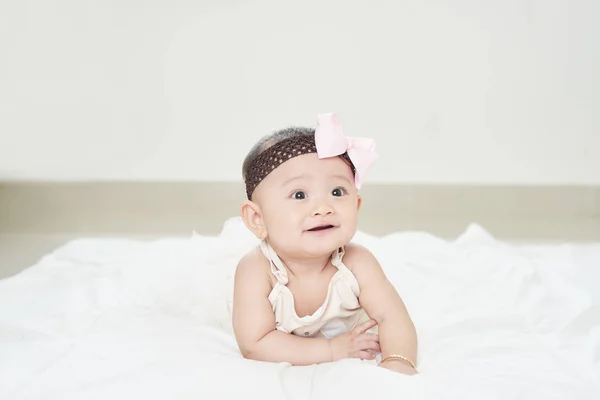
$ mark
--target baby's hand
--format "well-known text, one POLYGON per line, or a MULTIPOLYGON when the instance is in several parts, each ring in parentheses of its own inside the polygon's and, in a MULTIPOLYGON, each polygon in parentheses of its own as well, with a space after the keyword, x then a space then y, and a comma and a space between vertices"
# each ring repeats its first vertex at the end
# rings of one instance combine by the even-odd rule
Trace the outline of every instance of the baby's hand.
POLYGON ((378 324, 373 320, 369 320, 358 325, 351 331, 339 335, 332 339, 330 343, 333 361, 335 361, 346 358, 375 359, 375 354, 369 351, 380 352, 379 340, 378 335, 365 332, 378 324))

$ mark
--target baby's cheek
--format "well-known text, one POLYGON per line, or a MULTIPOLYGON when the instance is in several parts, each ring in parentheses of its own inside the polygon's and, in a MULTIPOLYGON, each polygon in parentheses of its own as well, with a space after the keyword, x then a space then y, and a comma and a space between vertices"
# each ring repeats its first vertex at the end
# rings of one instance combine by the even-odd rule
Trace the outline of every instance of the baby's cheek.
POLYGON ((353 225, 351 224, 356 224, 358 217, 358 210, 355 208, 350 206, 346 208, 344 214, 344 218, 348 224, 353 225))
POLYGON ((347 235, 354 236, 355 233, 358 228, 358 218, 355 216, 349 217, 345 225, 347 235))
POLYGON ((289 243, 290 241, 294 240, 295 236, 297 236, 298 229, 297 224, 291 222, 289 218, 282 215, 280 217, 281 221, 277 225, 276 229, 273 231, 280 241, 289 243))

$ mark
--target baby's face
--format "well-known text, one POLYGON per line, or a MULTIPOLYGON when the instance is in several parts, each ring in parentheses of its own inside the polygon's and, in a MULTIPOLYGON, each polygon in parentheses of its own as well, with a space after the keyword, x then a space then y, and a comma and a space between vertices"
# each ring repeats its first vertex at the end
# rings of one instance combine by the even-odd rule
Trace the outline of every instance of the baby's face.
POLYGON ((260 183, 255 192, 255 201, 259 204, 269 241, 276 251, 289 256, 319 256, 327 254, 348 243, 356 233, 358 211, 360 201, 350 166, 339 157, 319 159, 316 154, 305 154, 288 160, 273 171, 260 183))

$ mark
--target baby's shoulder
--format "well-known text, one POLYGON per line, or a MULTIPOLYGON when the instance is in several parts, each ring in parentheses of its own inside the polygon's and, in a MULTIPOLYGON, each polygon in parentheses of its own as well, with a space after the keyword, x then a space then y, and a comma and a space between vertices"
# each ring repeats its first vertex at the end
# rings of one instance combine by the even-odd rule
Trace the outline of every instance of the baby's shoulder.
POLYGON ((344 247, 344 254, 343 261, 347 268, 353 271, 357 269, 365 269, 377 264, 377 260, 373 253, 367 248, 359 244, 351 242, 344 247))
POLYGON ((272 287, 274 278, 270 272, 270 263, 263 254, 259 246, 257 246, 242 256, 238 263, 236 270, 236 275, 241 275, 249 277, 253 279, 260 279, 264 278, 268 279, 272 287))
POLYGON ((239 260, 237 268, 239 269, 250 270, 253 272, 258 272, 262 270, 268 270, 269 262, 266 258, 262 253, 260 247, 256 246, 242 256, 243 257, 239 260))

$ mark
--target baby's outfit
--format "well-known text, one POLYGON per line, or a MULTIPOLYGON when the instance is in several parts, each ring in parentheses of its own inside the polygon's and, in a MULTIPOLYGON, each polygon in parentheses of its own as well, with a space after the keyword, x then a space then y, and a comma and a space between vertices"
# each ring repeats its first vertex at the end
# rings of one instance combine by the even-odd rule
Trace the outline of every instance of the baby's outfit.
MULTIPOLYGON (((359 323, 369 319, 358 300, 360 292, 358 281, 349 269, 343 264, 344 248, 340 248, 332 253, 331 262, 338 270, 330 281, 325 302, 311 315, 299 317, 296 312, 292 293, 287 286, 288 280, 288 275, 282 261, 266 241, 262 241, 260 245, 263 254, 270 262, 271 271, 276 278, 277 282, 270 293, 268 297, 276 319, 276 329, 284 332, 306 337, 324 337, 330 339, 340 334, 351 330, 359 323)), ((378 331, 376 327, 369 331, 378 331)))

